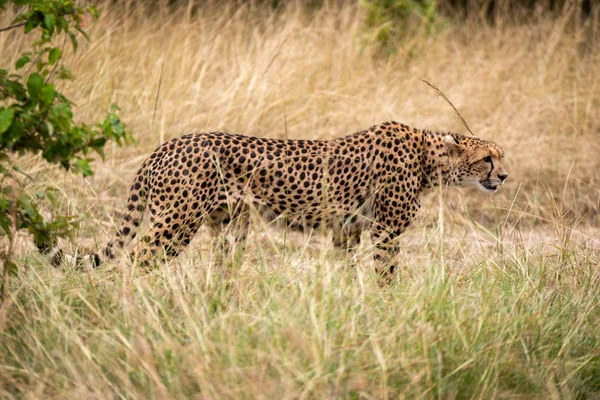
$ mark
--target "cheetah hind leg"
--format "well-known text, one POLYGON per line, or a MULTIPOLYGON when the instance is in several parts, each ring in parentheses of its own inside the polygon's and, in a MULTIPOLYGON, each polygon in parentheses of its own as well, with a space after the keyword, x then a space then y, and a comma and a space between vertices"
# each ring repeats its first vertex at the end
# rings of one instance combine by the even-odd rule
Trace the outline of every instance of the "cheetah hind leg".
POLYGON ((215 264, 229 268, 240 266, 245 249, 245 244, 249 228, 249 207, 244 204, 239 204, 232 210, 224 209, 220 209, 210 215, 210 225, 216 244, 216 253, 215 264))
POLYGON ((198 230, 200 225, 197 221, 193 221, 190 219, 186 219, 181 226, 166 226, 158 222, 154 222, 148 233, 143 238, 140 248, 135 252, 131 253, 130 257, 137 262, 141 266, 148 269, 156 265, 157 261, 173 259, 183 252, 189 244, 198 230))
POLYGON ((389 285, 394 281, 395 271, 397 268, 397 255, 400 251, 399 245, 393 240, 389 240, 389 238, 384 238, 384 240, 377 241, 373 239, 375 246, 373 254, 376 265, 376 273, 379 277, 379 286, 385 286, 389 285))

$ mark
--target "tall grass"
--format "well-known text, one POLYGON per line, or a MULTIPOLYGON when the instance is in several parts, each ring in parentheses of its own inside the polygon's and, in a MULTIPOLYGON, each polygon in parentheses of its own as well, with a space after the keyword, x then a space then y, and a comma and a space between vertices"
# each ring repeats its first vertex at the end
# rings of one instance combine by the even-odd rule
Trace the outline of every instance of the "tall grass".
MULTIPOLYGON (((374 275, 368 239, 354 256, 335 251, 327 238, 280 231, 257 221, 241 262, 226 272, 214 264, 214 248, 203 231, 183 256, 146 274, 123 259, 91 273, 52 269, 23 237, 17 242, 22 268, 12 284, 9 300, 0 305, 0 398, 156 398, 179 397, 218 398, 592 398, 600 396, 600 168, 600 59, 597 15, 581 23, 569 10, 560 15, 535 14, 525 23, 506 18, 492 26, 474 17, 461 22, 448 20, 437 34, 401 40, 392 58, 381 58, 375 45, 364 46, 365 13, 360 7, 327 5, 311 10, 292 4, 275 11, 247 5, 146 10, 135 1, 130 6, 106 6, 99 21, 89 23, 91 42, 69 60, 78 79, 62 88, 77 102, 77 117, 92 120, 114 101, 140 144, 134 149, 113 149, 91 179, 72 178, 29 159, 39 183, 55 182, 63 197, 63 212, 88 215, 70 248, 94 248, 108 242, 123 210, 128 184, 142 160, 162 141, 188 132, 223 130, 260 136, 325 139, 351 133, 391 118, 421 128, 464 132, 453 111, 417 78, 429 80, 450 97, 477 136, 496 141, 505 149, 509 179, 499 195, 491 196, 473 190, 455 189, 431 192, 412 228, 403 237, 396 281, 382 289, 374 275)), ((16 58, 25 43, 20 33, 0 33, 2 65, 16 58)), ((12 14, 0 15, 0 26, 8 25, 12 14)))

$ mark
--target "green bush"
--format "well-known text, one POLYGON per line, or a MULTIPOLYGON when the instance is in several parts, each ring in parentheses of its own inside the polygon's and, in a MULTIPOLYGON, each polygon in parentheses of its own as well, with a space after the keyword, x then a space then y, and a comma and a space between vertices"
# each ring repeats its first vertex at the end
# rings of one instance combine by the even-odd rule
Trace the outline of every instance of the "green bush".
POLYGON ((413 36, 421 31, 428 34, 434 33, 438 19, 436 0, 363 0, 362 4, 366 9, 367 13, 366 20, 366 24, 370 37, 378 43, 384 48, 393 49, 396 44, 404 38, 413 36))
MULTIPOLYGON (((39 37, 33 42, 30 50, 22 53, 12 68, 0 68, 0 236, 7 238, 7 246, 0 255, 3 265, 1 287, 8 275, 16 273, 16 265, 10 260, 16 231, 25 230, 32 234, 36 245, 42 251, 48 251, 55 243, 57 238, 67 236, 77 221, 75 217, 59 216, 50 221, 45 221, 40 212, 40 203, 44 198, 54 205, 53 188, 49 187, 36 193, 30 193, 27 186, 33 179, 18 164, 21 155, 38 155, 51 164, 56 164, 65 170, 88 176, 93 173, 90 166, 92 151, 104 157, 103 150, 108 141, 115 141, 119 146, 132 140, 116 113, 117 107, 113 104, 105 120, 98 123, 88 124, 75 121, 72 109, 73 103, 57 90, 55 82, 61 80, 74 80, 73 75, 62 62, 64 49, 53 43, 67 36, 74 53, 78 46, 78 36, 90 40, 83 29, 86 15, 97 18, 98 14, 93 5, 78 6, 74 0, 13 0, 11 5, 23 7, 11 25, 1 30, 23 29, 24 34, 38 33, 39 37)), ((8 0, 0 0, 0 9, 6 9, 8 0)))

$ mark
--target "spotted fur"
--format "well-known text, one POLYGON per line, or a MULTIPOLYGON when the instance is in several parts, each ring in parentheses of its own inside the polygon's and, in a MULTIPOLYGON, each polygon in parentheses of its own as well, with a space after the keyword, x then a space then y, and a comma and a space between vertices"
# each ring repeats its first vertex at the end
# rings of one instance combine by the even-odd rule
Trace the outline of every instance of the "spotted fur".
POLYGON ((474 185, 492 193, 506 178, 502 149, 494 143, 458 134, 443 134, 420 130, 395 122, 385 122, 370 129, 328 141, 272 139, 245 136, 219 132, 190 134, 169 141, 158 147, 142 165, 134 179, 127 202, 127 212, 114 240, 110 242, 102 253, 89 256, 91 263, 97 265, 106 258, 114 259, 116 249, 123 247, 136 236, 144 211, 148 208, 151 227, 143 239, 146 244, 136 256, 143 264, 151 264, 162 251, 168 257, 175 257, 188 245, 201 225, 210 226, 217 236, 228 238, 230 246, 242 244, 248 231, 248 215, 252 208, 268 219, 278 218, 291 227, 305 229, 324 227, 333 229, 333 242, 337 246, 352 250, 359 244, 362 230, 368 229, 376 247, 375 256, 389 272, 394 270, 393 258, 399 249, 395 239, 409 226, 420 206, 420 197, 423 192, 439 184, 463 186, 474 185))

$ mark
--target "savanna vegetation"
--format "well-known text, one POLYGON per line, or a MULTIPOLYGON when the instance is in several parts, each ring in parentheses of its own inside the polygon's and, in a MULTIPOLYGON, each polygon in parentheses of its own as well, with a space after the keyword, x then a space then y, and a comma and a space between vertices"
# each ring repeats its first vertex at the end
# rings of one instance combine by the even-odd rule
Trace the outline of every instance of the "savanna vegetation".
MULTIPOLYGON (((96 270, 54 269, 38 251, 27 229, 3 239, 17 272, 8 282, 0 308, 0 397, 7 398, 596 398, 600 396, 600 46, 600 10, 590 1, 366 1, 248 2, 140 1, 98 2, 99 19, 88 16, 78 22, 91 40, 80 38, 77 53, 68 38, 52 41, 76 80, 55 81, 53 89, 70 99, 77 121, 102 121, 113 102, 120 106, 119 116, 137 143, 129 148, 103 141, 105 161, 96 160, 90 174, 79 161, 79 176, 46 162, 42 154, 8 154, 28 177, 12 173, 29 195, 51 190, 54 206, 39 198, 40 215, 79 217, 69 240, 59 242, 68 251, 101 248, 111 237, 124 210, 129 183, 144 158, 163 141, 185 133, 218 130, 259 136, 322 139, 337 137, 392 119, 415 127, 467 133, 454 111, 419 78, 432 82, 449 97, 477 136, 495 141, 505 149, 509 180, 495 196, 472 189, 445 188, 429 193, 413 226, 401 237, 400 267, 392 283, 383 286, 374 272, 368 236, 355 255, 335 250, 327 236, 279 230, 258 219, 240 261, 224 270, 215 263, 215 248, 202 231, 183 255, 148 272, 123 257, 96 270)), ((14 65, 37 39, 18 28, 0 32, 0 69, 14 65)), ((0 28, 11 26, 20 10, 10 7, 0 11, 0 28)), ((18 70, 24 75, 37 72, 33 62, 18 70)))

